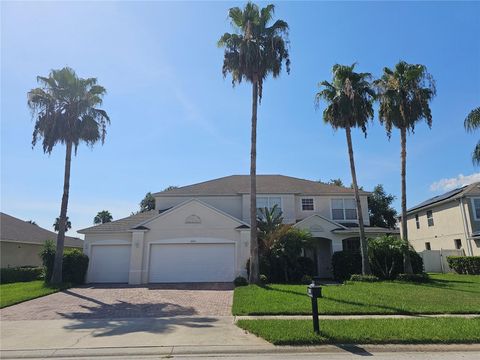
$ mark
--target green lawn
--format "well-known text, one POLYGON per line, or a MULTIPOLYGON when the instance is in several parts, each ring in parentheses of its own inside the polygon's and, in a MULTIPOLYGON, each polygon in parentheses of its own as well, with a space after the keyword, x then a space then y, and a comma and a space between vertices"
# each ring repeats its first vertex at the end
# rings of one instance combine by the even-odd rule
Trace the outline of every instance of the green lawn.
MULTIPOLYGON (((323 287, 323 298, 319 300, 319 313, 324 314, 375 314, 456 313, 480 313, 480 275, 431 274, 432 281, 428 283, 412 283, 389 281, 375 283, 357 282, 351 282, 345 285, 332 285, 323 287)), ((310 299, 306 294, 306 285, 269 285, 263 288, 255 285, 251 285, 244 287, 237 287, 235 291, 232 311, 234 315, 300 314, 311 314, 311 304, 310 299)))
POLYGON ((58 287, 46 286, 43 280, 37 280, 37 281, 12 283, 0 285, 0 308, 2 308, 25 301, 29 300, 54 293, 69 287, 65 285, 58 287))
POLYGON ((276 345, 306 345, 336 343, 350 344, 417 343, 480 343, 480 317, 472 319, 456 318, 391 319, 345 320, 320 320, 320 335, 315 334, 312 329, 312 321, 306 320, 239 320, 236 325, 276 345))

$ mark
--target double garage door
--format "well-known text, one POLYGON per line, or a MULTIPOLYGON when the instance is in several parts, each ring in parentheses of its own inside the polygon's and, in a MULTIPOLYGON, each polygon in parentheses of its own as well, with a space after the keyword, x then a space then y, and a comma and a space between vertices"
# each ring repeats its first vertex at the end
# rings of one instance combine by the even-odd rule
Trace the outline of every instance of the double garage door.
MULTIPOLYGON (((148 283, 196 282, 232 282, 235 274, 235 245, 230 243, 196 243, 176 244, 151 244, 148 262, 148 283)), ((91 251, 88 281, 94 283, 127 283, 129 276, 131 245, 92 245, 91 251)))

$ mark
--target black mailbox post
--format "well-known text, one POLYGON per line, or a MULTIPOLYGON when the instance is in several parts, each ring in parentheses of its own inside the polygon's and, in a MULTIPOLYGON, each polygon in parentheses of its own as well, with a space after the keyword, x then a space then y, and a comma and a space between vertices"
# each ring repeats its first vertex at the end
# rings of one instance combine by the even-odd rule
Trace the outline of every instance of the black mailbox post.
POLYGON ((320 330, 319 326, 318 303, 317 298, 321 298, 322 296, 321 290, 322 290, 321 286, 319 285, 318 280, 314 279, 310 285, 308 285, 307 289, 307 293, 310 298, 311 296, 312 310, 312 315, 314 332, 318 334, 320 330))

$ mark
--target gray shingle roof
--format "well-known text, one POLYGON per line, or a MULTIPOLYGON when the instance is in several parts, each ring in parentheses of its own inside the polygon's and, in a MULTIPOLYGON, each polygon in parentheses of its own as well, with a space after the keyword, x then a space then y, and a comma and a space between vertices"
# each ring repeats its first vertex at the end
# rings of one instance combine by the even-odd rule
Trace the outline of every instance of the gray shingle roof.
MULTIPOLYGON (((289 194, 312 195, 353 194, 353 190, 349 188, 332 185, 309 180, 280 175, 257 175, 257 194, 289 194)), ((225 195, 250 194, 250 179, 249 175, 233 175, 212 180, 155 193, 154 196, 190 196, 213 195, 225 195)), ((367 192, 361 191, 362 194, 368 194, 367 192)))
MULTIPOLYGON (((57 241, 57 234, 51 231, 45 229, 37 225, 32 224, 4 213, 0 213, 0 240, 4 241, 33 243, 42 244, 47 240, 57 241)), ((65 246, 83 248, 83 240, 75 237, 65 236, 65 246)))
POLYGON ((106 223, 79 230, 78 231, 79 233, 98 232, 121 232, 129 230, 150 219, 159 214, 159 212, 155 210, 135 214, 121 219, 106 223))

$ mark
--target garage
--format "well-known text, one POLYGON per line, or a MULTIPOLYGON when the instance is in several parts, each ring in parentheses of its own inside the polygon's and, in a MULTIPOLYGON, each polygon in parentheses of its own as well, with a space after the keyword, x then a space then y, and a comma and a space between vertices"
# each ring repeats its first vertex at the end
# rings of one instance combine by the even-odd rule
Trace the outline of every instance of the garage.
POLYGON ((149 283, 194 282, 230 282, 234 280, 235 270, 235 246, 231 243, 192 243, 180 244, 152 244, 150 249, 149 266, 149 283))
POLYGON ((94 245, 91 246, 91 252, 89 267, 88 282, 95 283, 128 283, 129 279, 130 258, 131 250, 131 244, 119 245, 94 245))

